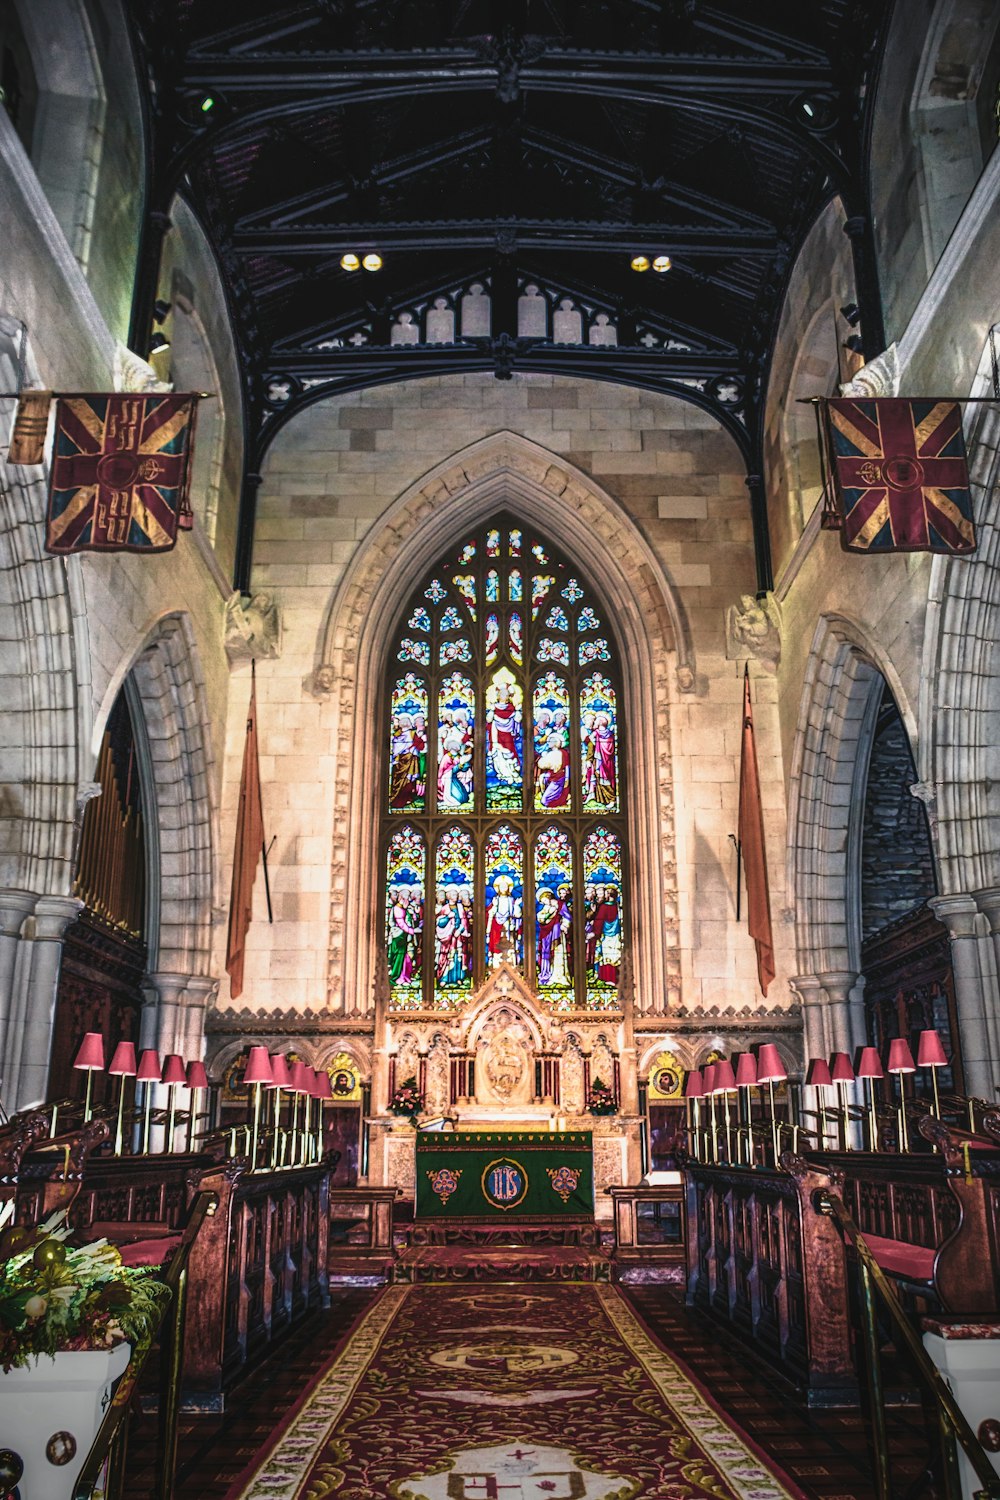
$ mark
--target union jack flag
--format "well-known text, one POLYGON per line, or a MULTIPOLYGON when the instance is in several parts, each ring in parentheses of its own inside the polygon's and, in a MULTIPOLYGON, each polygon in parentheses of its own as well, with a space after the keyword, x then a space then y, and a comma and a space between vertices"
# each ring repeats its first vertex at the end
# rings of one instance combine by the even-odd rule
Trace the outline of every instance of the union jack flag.
POLYGON ((160 552, 174 548, 178 526, 191 527, 188 499, 189 467, 198 397, 192 394, 71 395, 59 398, 47 518, 46 550, 57 555, 85 550, 105 551, 160 552))
POLYGON ((840 514, 841 544, 845 551, 870 553, 925 551, 954 555, 974 552, 976 545, 972 503, 960 405, 952 401, 886 398, 870 399, 834 398, 827 402, 829 450, 840 514))

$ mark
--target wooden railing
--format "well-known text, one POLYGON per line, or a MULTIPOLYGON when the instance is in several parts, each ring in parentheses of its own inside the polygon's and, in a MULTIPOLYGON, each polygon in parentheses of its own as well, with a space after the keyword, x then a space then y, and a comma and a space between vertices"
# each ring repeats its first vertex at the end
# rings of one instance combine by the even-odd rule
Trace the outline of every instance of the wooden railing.
POLYGON ((685 1215, 685 1189, 682 1174, 677 1172, 677 1183, 652 1186, 612 1186, 606 1189, 614 1203, 615 1263, 622 1267, 640 1264, 644 1266, 676 1265, 684 1262, 686 1238, 685 1215))

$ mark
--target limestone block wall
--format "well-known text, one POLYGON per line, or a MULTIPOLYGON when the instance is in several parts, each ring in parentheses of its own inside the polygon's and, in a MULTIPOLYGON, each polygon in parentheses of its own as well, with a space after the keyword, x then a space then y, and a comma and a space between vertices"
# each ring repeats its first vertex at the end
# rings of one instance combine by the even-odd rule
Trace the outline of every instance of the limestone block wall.
MULTIPOLYGON (((330 931, 355 851, 336 809, 335 785, 356 776, 337 683, 315 681, 335 592, 362 548, 393 546, 397 520, 385 521, 396 500, 437 466, 491 434, 514 433, 540 448, 622 507, 661 567, 678 603, 694 680, 671 681, 663 732, 673 770, 676 868, 663 883, 676 882, 680 910, 663 918, 679 925, 680 1003, 688 1012, 758 1005, 753 946, 734 914, 735 865, 729 835, 736 827, 742 662, 725 660, 724 610, 754 588, 751 530, 743 469, 736 447, 709 417, 686 403, 608 384, 524 376, 503 382, 474 375, 394 385, 316 404, 281 430, 267 457, 258 508, 253 587, 276 595, 283 615, 282 658, 257 665, 265 820, 276 840, 270 864, 275 923, 267 925, 260 882, 246 965, 245 995, 236 1003, 252 1011, 337 1009, 342 998, 331 983, 330 943, 346 952, 377 940, 370 901, 330 931)), ((774 679, 754 663, 754 689, 772 866, 772 896, 781 976, 789 973, 782 860, 784 821, 774 679)), ((249 676, 236 673, 230 711, 223 810, 224 854, 230 856, 249 676)), ((655 749, 657 726, 638 722, 630 730, 655 749)), ((769 1003, 788 1003, 788 988, 779 978, 769 1003)), ((438 539, 443 552, 459 535, 451 530, 438 539)), ((502 475, 495 504, 503 505, 502 475)))

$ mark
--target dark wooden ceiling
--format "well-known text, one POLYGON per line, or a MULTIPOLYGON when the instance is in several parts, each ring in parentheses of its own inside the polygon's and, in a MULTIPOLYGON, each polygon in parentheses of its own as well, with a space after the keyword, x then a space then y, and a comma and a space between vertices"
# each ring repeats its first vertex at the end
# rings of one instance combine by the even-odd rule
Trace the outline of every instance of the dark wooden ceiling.
MULTIPOLYGON (((162 231, 174 193, 180 190, 201 219, 219 255, 243 366, 251 470, 258 467, 272 435, 303 405, 332 393, 420 375, 472 370, 557 372, 626 382, 682 396, 712 410, 743 447, 751 475, 759 473, 763 393, 782 295, 796 251, 820 207, 839 192, 851 217, 865 348, 880 349, 882 336, 867 200, 867 121, 891 0, 504 0, 297 0, 127 0, 148 92, 151 184, 132 344, 145 353, 162 231), (489 334, 441 343, 392 343, 392 324, 407 311, 418 326, 437 296, 452 300, 476 282, 492 297, 489 334), (535 284, 552 308, 564 297, 583 313, 582 343, 518 337, 517 297, 535 284), (341 254, 372 250, 384 258, 376 273, 342 270, 341 254), (629 268, 634 253, 669 253, 673 268, 664 275, 629 268), (586 329, 600 313, 618 332, 615 346, 591 347, 586 329)), ((760 495, 755 507, 760 586, 770 581, 760 495)))

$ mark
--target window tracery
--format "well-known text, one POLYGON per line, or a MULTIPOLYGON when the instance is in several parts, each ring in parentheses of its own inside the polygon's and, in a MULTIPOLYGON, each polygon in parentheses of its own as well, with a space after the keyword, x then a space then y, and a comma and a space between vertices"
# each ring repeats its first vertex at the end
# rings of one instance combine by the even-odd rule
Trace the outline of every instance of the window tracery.
POLYGON ((388 759, 383 813, 384 919, 392 1010, 451 1010, 461 1005, 491 969, 509 962, 558 1010, 604 1010, 616 1006, 622 957, 624 854, 617 673, 610 625, 600 601, 547 543, 507 516, 464 538, 423 581, 401 615, 393 646, 387 687, 388 759))

